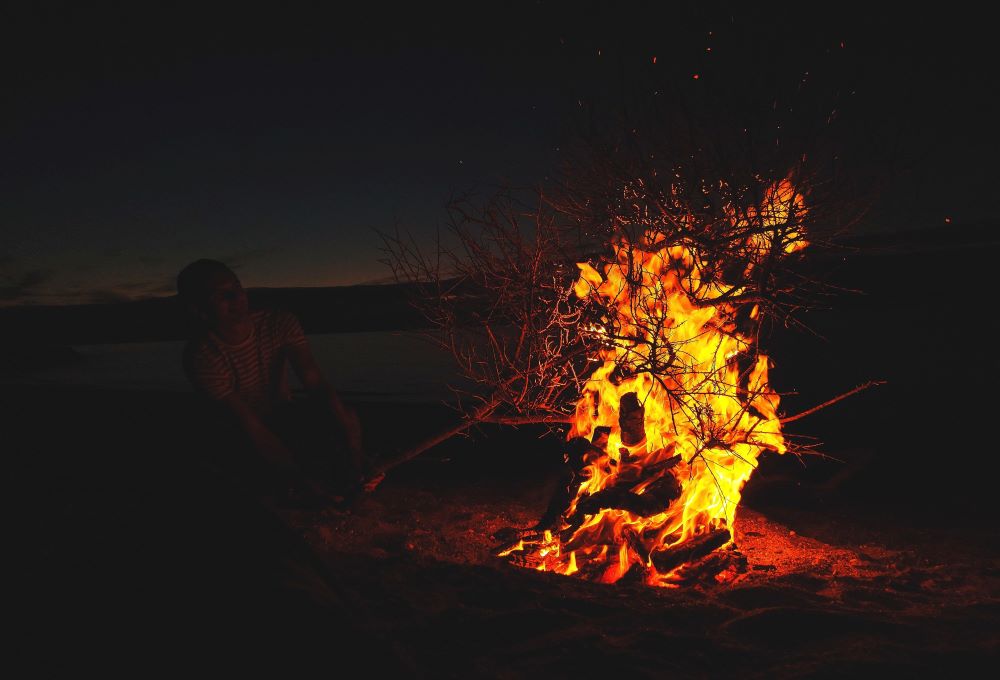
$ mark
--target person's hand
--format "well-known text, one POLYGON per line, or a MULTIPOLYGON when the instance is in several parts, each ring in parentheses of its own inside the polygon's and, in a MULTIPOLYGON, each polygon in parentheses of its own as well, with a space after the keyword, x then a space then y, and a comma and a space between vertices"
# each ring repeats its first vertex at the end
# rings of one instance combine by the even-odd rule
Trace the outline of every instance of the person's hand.
POLYGON ((363 484, 363 488, 365 492, 369 493, 373 492, 378 485, 382 482, 385 477, 385 472, 382 472, 366 480, 363 484))

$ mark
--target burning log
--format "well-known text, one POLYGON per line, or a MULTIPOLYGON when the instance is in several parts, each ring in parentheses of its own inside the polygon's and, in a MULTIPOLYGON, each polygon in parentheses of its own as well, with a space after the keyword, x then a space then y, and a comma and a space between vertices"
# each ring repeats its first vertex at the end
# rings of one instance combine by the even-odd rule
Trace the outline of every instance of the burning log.
POLYGON ((665 511, 673 501, 680 497, 682 489, 681 485, 671 473, 665 471, 660 477, 649 484, 641 494, 620 485, 613 486, 583 497, 578 501, 574 515, 566 521, 572 526, 578 526, 582 523, 584 515, 590 515, 608 509, 624 510, 640 517, 648 517, 665 511))
POLYGON ((575 496, 576 490, 574 482, 576 475, 571 468, 566 467, 559 479, 545 511, 533 528, 535 530, 553 529, 563 515, 575 496))
MULTIPOLYGON (((629 470, 622 470, 619 476, 621 482, 579 499, 574 514, 565 520, 571 528, 580 527, 586 515, 592 515, 603 510, 623 510, 640 517, 648 517, 665 511, 672 501, 681 496, 682 488, 676 478, 666 471, 680 461, 680 456, 674 456, 664 461, 643 467, 631 466, 629 470)), ((568 442, 566 457, 567 467, 542 517, 535 526, 536 530, 551 528, 565 515, 578 491, 576 482, 586 464, 606 456, 611 427, 598 425, 594 430, 590 441, 583 437, 575 437, 568 442)), ((645 440, 645 410, 634 391, 623 395, 619 403, 619 423, 622 441, 628 446, 636 446, 645 440)), ((630 453, 624 446, 621 451, 623 461, 630 453)))
POLYGON ((705 556, 729 542, 731 538, 729 529, 716 529, 716 530, 700 535, 664 550, 654 551, 651 555, 651 559, 658 572, 667 573, 682 565, 693 562, 705 556))
POLYGON ((402 235, 384 237, 395 275, 420 285, 424 312, 437 330, 436 341, 454 355, 466 377, 484 389, 471 395, 479 406, 448 437, 475 422, 570 424, 564 469, 532 538, 524 537, 500 554, 522 565, 611 583, 640 566, 665 574, 702 559, 727 543, 742 489, 762 452, 797 451, 782 435, 779 416, 780 397, 769 381, 770 360, 757 345, 767 321, 791 322, 791 312, 802 307, 803 276, 789 265, 807 245, 807 222, 820 213, 805 204, 809 175, 799 164, 785 176, 693 176, 673 163, 650 175, 643 157, 643 175, 602 178, 598 195, 544 201, 526 215, 513 196, 502 196, 479 211, 463 203, 455 205, 453 229, 461 248, 426 257, 402 235), (681 535, 693 538, 663 549, 681 535))
POLYGON ((685 563, 671 575, 670 581, 678 585, 691 585, 697 583, 705 583, 731 581, 748 572, 748 563, 746 557, 737 551, 733 550, 711 552, 705 556, 692 562, 685 563))
POLYGON ((606 561, 598 560, 584 560, 579 564, 577 573, 579 577, 587 580, 600 582, 604 580, 606 573, 610 566, 606 561))
MULTIPOLYGON (((604 454, 604 450, 581 436, 568 441, 565 456, 566 463, 546 510, 532 529, 538 531, 554 528, 556 524, 563 516, 568 509, 577 492, 579 476, 587 460, 604 454)), ((594 440, 599 441, 598 435, 595 431, 594 440)), ((604 443, 608 442, 605 434, 604 443)))
POLYGON ((644 422, 645 410, 639 401, 635 392, 628 392, 621 397, 619 404, 619 423, 622 441, 625 446, 636 446, 646 439, 644 422))
MULTIPOLYGON (((581 525, 585 516, 607 509, 625 510, 641 517, 648 517, 665 511, 673 501, 681 495, 681 484, 667 471, 681 461, 679 454, 660 462, 648 465, 643 468, 633 466, 619 474, 620 483, 582 498, 577 504, 576 512, 565 520, 573 529, 581 525), (642 487, 641 493, 635 490, 642 487)), ((582 437, 573 438, 568 443, 566 457, 567 464, 545 511, 533 530, 552 529, 568 510, 577 493, 578 480, 585 463, 605 456, 606 452, 598 447, 598 443, 607 445, 610 428, 600 427, 595 429, 591 442, 582 437)))
POLYGON ((608 443, 611 430, 611 427, 607 426, 596 426, 591 439, 591 443, 600 450, 606 450, 608 443))

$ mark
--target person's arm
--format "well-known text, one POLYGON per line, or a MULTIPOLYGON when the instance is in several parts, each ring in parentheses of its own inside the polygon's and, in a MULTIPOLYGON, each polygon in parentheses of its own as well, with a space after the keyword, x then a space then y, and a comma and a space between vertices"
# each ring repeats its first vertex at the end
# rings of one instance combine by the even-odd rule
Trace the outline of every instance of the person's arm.
POLYGON ((292 476, 301 476, 301 471, 295 457, 278 435, 265 424, 254 410, 233 388, 233 378, 230 368, 220 355, 204 344, 192 342, 185 347, 183 361, 184 369, 193 387, 218 409, 220 416, 231 420, 250 445, 253 451, 264 461, 292 476))
POLYGON ((253 449, 264 459, 287 469, 294 463, 290 452, 277 435, 264 425, 254 411, 233 389, 231 370, 222 358, 202 342, 191 342, 184 348, 183 361, 184 371, 193 387, 210 402, 214 404, 222 416, 230 418, 247 438, 253 449))
POLYGON ((313 355, 308 343, 303 342, 290 347, 290 357, 291 363, 304 388, 310 395, 322 400, 343 427, 353 461, 360 473, 362 467, 363 455, 360 423, 354 411, 342 401, 336 391, 328 381, 313 355))

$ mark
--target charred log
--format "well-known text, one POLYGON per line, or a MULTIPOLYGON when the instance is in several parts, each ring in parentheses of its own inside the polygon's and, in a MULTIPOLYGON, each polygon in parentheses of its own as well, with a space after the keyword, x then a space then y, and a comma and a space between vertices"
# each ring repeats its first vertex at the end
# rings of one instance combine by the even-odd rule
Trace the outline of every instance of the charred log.
POLYGON ((575 575, 585 580, 594 581, 601 581, 608 570, 610 565, 608 561, 604 559, 585 559, 578 562, 578 570, 575 575))
POLYGON ((640 585, 646 582, 648 570, 644 563, 635 562, 629 568, 615 583, 616 586, 627 586, 640 585))
MULTIPOLYGON (((565 520, 572 530, 582 525, 585 515, 594 514, 604 509, 615 509, 624 510, 638 516, 648 517, 665 511, 673 500, 679 497, 682 491, 680 483, 667 471, 681 461, 681 457, 677 455, 642 468, 634 467, 624 469, 615 485, 583 498, 578 502, 576 512, 565 520), (642 494, 634 491, 652 477, 653 482, 646 484, 642 494)), ((544 514, 533 528, 534 530, 555 529, 560 519, 564 517, 577 493, 579 482, 579 472, 587 458, 604 453, 584 438, 577 437, 570 441, 567 454, 568 466, 558 482, 544 514)), ((602 435, 595 431, 594 438, 599 440, 602 435)))
POLYGON ((580 499, 577 503, 576 511, 566 522, 572 527, 578 527, 582 522, 585 515, 591 515, 605 509, 615 509, 628 511, 637 516, 648 517, 665 511, 673 501, 680 497, 682 490, 680 482, 668 471, 682 459, 679 455, 637 470, 638 474, 634 476, 625 471, 616 484, 580 499), (645 485, 643 493, 637 493, 635 489, 645 485), (646 483, 652 477, 652 482, 646 483))
POLYGON ((638 533, 630 527, 625 527, 622 533, 623 539, 633 553, 640 557, 644 565, 648 560, 649 549, 644 544, 638 533))
POLYGON ((574 473, 579 473, 587 463, 596 458, 604 455, 604 449, 600 447, 583 437, 575 437, 567 442, 565 458, 567 465, 572 469, 574 473))
POLYGON ((681 495, 681 485, 671 473, 664 473, 662 477, 656 480, 647 487, 644 493, 640 494, 620 485, 604 489, 588 496, 583 497, 578 501, 576 511, 567 521, 572 526, 579 526, 583 521, 583 516, 595 514, 602 510, 613 509, 627 511, 637 516, 648 517, 665 511, 673 501, 681 495))
POLYGON ((671 571, 684 564, 690 563, 704 557, 725 544, 731 539, 728 529, 717 529, 661 551, 654 551, 651 556, 653 564, 659 573, 665 573, 671 571))
POLYGON ((611 427, 605 426, 596 426, 591 438, 591 442, 593 445, 601 450, 606 450, 610 435, 611 427))
POLYGON ((545 511, 533 528, 533 530, 539 531, 547 529, 554 529, 565 513, 575 496, 576 490, 579 485, 576 481, 577 476, 572 469, 567 466, 561 473, 545 511))
POLYGON ((662 507, 663 510, 656 511, 661 512, 667 508, 672 502, 681 496, 682 490, 681 483, 670 473, 665 473, 660 477, 647 486, 642 496, 647 497, 655 498, 657 502, 655 507, 662 507))
POLYGON ((619 405, 619 420, 622 442, 627 446, 634 446, 642 442, 645 438, 644 407, 639 401, 635 392, 628 392, 622 396, 619 405))
POLYGON ((714 552, 692 563, 684 564, 676 574, 679 578, 678 583, 688 584, 717 582, 721 580, 732 580, 747 572, 749 567, 746 557, 737 551, 727 551, 714 552))
MULTIPOLYGON (((588 460, 604 455, 605 451, 583 437, 576 437, 568 441, 565 456, 566 464, 555 484, 555 488, 545 511, 539 521, 534 525, 533 530, 540 531, 546 529, 553 529, 566 512, 575 496, 579 485, 580 474, 588 460)), ((599 434, 595 431, 595 440, 599 434)))
POLYGON ((671 468, 683 460, 679 454, 661 461, 643 466, 629 465, 623 465, 614 485, 627 485, 634 487, 638 485, 643 481, 653 478, 661 472, 671 468))

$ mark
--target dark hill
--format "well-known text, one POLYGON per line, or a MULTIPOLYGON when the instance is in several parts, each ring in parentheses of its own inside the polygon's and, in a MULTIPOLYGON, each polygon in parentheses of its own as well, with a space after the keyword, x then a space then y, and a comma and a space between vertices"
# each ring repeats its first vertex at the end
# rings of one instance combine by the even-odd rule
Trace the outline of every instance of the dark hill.
MULTIPOLYGON (((829 301, 832 309, 869 305, 950 304, 956 315, 971 312, 992 285, 991 278, 1000 249, 1000 229, 991 223, 926 229, 900 234, 876 234, 855 238, 829 250, 809 249, 804 264, 814 276, 847 288, 864 291, 865 295, 843 295, 829 301)), ((102 343, 177 340, 189 336, 188 322, 175 297, 121 303, 59 306, 0 307, 0 346, 30 348, 102 343)), ((427 327, 427 322, 410 302, 420 296, 415 286, 406 284, 309 288, 260 288, 248 290, 251 307, 275 307, 296 313, 307 334, 407 330, 427 327)), ((468 302, 474 306, 477 295, 469 289, 468 302)))
MULTIPOLYGON (((72 345, 102 343, 177 340, 188 337, 188 322, 175 296, 130 302, 108 304, 12 307, 0 310, 0 325, 3 329, 2 344, 19 346, 44 345, 72 345)), ((296 313, 307 333, 407 330, 425 326, 425 321, 410 305, 413 293, 412 287, 405 285, 360 285, 322 288, 261 288, 248 290, 251 308, 274 307, 296 313)))

